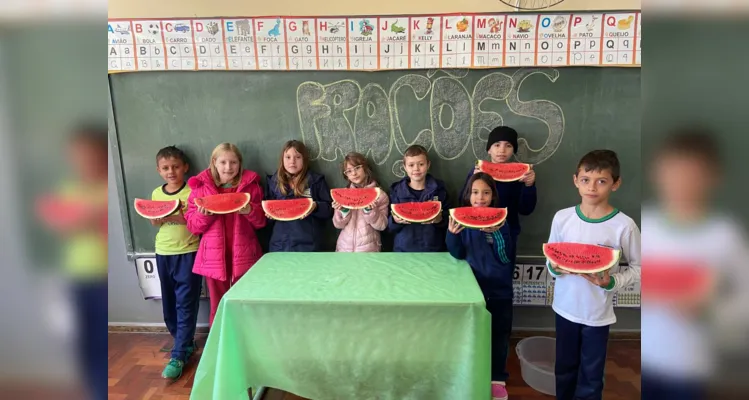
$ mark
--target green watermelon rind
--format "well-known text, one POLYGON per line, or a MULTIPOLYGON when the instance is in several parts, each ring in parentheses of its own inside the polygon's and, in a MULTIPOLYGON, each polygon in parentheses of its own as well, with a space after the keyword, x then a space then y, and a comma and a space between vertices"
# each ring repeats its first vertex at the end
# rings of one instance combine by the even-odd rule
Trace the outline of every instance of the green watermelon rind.
POLYGON ((291 221, 300 219, 308 215, 314 205, 313 198, 300 198, 281 200, 264 200, 261 204, 264 211, 268 216, 274 220, 281 221, 291 221), (301 205, 303 200, 308 206, 304 209, 299 208, 299 212, 290 216, 279 214, 278 210, 274 210, 272 207, 276 205, 286 205, 286 209, 294 203, 301 205))
POLYGON ((391 212, 395 215, 404 220, 413 223, 421 223, 433 220, 433 219, 437 218, 442 211, 441 204, 439 201, 428 201, 424 202, 412 202, 391 204, 391 212), (405 207, 423 207, 425 203, 426 204, 437 204, 439 207, 435 213, 423 218, 409 218, 405 217, 398 212, 396 208, 405 207))
POLYGON ((200 198, 196 198, 194 201, 196 205, 204 208, 208 211, 214 214, 228 214, 236 212, 245 207, 250 201, 250 194, 245 192, 240 192, 236 193, 226 193, 207 196, 200 198), (245 197, 242 203, 231 208, 217 208, 219 204, 211 204, 211 200, 217 200, 225 198, 237 198, 241 196, 245 197))
POLYGON ((348 209, 362 209, 367 207, 373 204, 379 197, 381 193, 381 189, 378 187, 374 187, 372 188, 339 188, 330 190, 332 199, 342 206, 348 209), (347 193, 355 192, 360 191, 363 193, 375 191, 375 196, 370 201, 365 203, 361 200, 357 203, 346 201, 340 194, 347 193))
MULTIPOLYGON (((603 246, 580 243, 564 242, 556 243, 543 243, 543 253, 548 260, 553 263, 559 268, 572 273, 598 273, 609 269, 618 264, 621 256, 621 250, 603 246), (610 260, 604 263, 599 262, 597 266, 583 268, 570 264, 568 260, 561 259, 560 257, 565 255, 557 248, 571 245, 578 246, 583 246, 591 250, 596 250, 600 254, 610 254, 610 260)), ((589 257, 586 261, 594 261, 589 257)))
POLYGON ((148 219, 158 219, 166 217, 174 213, 180 206, 180 200, 176 199, 172 200, 151 200, 145 199, 135 198, 133 203, 135 211, 142 217, 148 219), (163 212, 159 214, 147 213, 143 208, 143 206, 148 204, 152 205, 157 204, 164 204, 164 206, 171 204, 171 206, 167 208, 163 212))
POLYGON ((464 207, 460 207, 449 209, 450 216, 459 224, 468 228, 476 229, 489 228, 500 225, 506 220, 507 214, 507 208, 483 207, 475 207, 468 206, 464 207), (480 224, 476 223, 472 223, 462 218, 461 214, 456 217, 456 215, 465 212, 469 214, 481 212, 482 209, 490 209, 502 214, 501 217, 489 223, 480 224))
POLYGON ((511 182, 519 180, 523 175, 529 171, 531 167, 530 164, 522 163, 494 163, 487 161, 482 160, 478 160, 477 165, 480 171, 489 174, 495 181, 502 182, 511 182), (494 166, 500 166, 505 168, 518 167, 524 166, 519 172, 514 175, 509 176, 500 178, 490 168, 494 166))

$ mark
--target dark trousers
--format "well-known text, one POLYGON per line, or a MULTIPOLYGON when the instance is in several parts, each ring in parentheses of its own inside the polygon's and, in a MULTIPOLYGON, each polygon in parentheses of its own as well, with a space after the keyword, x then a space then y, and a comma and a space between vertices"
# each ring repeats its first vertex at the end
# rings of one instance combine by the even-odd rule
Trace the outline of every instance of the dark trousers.
POLYGON ((486 304, 487 310, 491 315, 491 381, 507 381, 509 376, 506 366, 508 354, 510 336, 512 328, 513 310, 512 299, 500 299, 486 298, 486 304))
POLYGON ((108 395, 108 385, 107 381, 108 371, 107 351, 108 347, 107 327, 108 313, 108 282, 104 279, 95 281, 74 283, 72 287, 73 298, 75 306, 78 329, 78 358, 79 364, 90 393, 90 399, 97 400, 106 400, 108 395))
POLYGON ((192 273, 196 252, 178 255, 156 255, 157 266, 161 287, 163 313, 166 326, 174 340, 174 346, 171 353, 171 357, 185 362, 187 347, 191 345, 193 341, 196 327, 202 281, 202 276, 192 273))
POLYGON ((598 400, 602 399, 604 371, 609 330, 609 326, 597 327, 592 327, 572 322, 556 314, 556 361, 555 365, 556 385, 556 399, 561 400, 598 400))
POLYGON ((641 377, 641 400, 648 400, 674 399, 685 400, 702 400, 706 399, 706 391, 702 382, 695 380, 667 378, 655 373, 643 369, 641 377))

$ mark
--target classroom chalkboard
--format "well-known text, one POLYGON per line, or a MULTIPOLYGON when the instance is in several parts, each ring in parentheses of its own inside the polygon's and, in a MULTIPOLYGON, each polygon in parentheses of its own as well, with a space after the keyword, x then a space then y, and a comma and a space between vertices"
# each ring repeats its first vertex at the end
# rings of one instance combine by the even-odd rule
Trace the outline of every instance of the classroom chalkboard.
MULTIPOLYGON (((211 150, 223 140, 237 144, 243 153, 246 167, 266 177, 277 169, 282 144, 289 139, 302 139, 310 149, 313 169, 326 175, 331 188, 345 185, 339 167, 345 153, 356 150, 368 155, 383 188, 404 176, 400 160, 407 146, 415 142, 430 148, 431 174, 445 181, 455 206, 457 193, 477 158, 486 158, 485 141, 490 129, 504 123, 517 129, 521 137, 517 159, 535 165, 539 198, 535 213, 521 219, 523 232, 518 245, 519 256, 540 256, 542 243, 547 240, 553 213, 580 201, 572 180, 577 161, 587 151, 601 147, 616 150, 622 163, 623 186, 612 198, 616 206, 640 223, 640 68, 536 68, 526 69, 389 71, 381 72, 149 72, 109 75, 121 176, 120 190, 127 198, 128 209, 124 219, 131 234, 131 253, 152 253, 155 228, 132 211, 133 198, 148 198, 154 188, 162 183, 155 169, 155 153, 163 146, 178 145, 189 155, 193 174, 207 167, 211 150)), ((337 232, 329 223, 328 249, 333 251, 337 232)), ((389 250, 390 238, 384 234, 384 250, 389 250)))

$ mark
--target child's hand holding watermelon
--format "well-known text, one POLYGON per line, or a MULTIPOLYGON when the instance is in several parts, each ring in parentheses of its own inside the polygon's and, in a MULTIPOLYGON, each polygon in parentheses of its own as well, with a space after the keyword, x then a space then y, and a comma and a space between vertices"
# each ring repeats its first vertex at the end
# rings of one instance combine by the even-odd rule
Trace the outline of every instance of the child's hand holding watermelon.
POLYGON ((465 227, 466 226, 461 225, 455 221, 451 215, 449 218, 448 228, 449 232, 456 235, 460 233, 465 227))
POLYGON ((492 233, 499 230, 504 225, 506 221, 503 220, 502 222, 497 225, 490 227, 485 228, 481 228, 480 231, 487 233, 492 233))
POLYGON ((198 205, 196 205, 197 209, 198 212, 203 215, 210 216, 208 215, 213 215, 213 213, 207 210, 203 207, 198 205))
POLYGON ((611 282, 610 276, 609 274, 609 270, 604 270, 599 276, 599 273, 579 274, 577 275, 581 276, 593 284, 600 287, 607 287, 611 282))
POLYGON ((251 206, 252 205, 248 202, 246 206, 239 210, 238 211, 239 214, 250 214, 251 210, 252 210, 251 206))
POLYGON ((532 167, 532 165, 528 165, 531 167, 519 180, 520 182, 524 182, 526 186, 530 187, 531 186, 535 183, 535 172, 532 167))
POLYGON ((571 274, 571 273, 565 270, 558 267, 558 265, 550 261, 549 262, 550 266, 553 271, 558 274, 571 274))
POLYGON ((396 223, 401 224, 410 224, 410 222, 403 219, 399 217, 395 214, 392 214, 393 219, 396 223))

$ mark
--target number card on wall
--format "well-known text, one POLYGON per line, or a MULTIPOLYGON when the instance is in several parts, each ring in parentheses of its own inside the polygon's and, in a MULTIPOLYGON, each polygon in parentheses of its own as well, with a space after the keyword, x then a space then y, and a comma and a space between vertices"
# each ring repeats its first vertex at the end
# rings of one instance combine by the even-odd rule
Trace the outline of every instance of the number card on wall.
POLYGON ((521 266, 523 283, 522 292, 522 305, 546 305, 547 277, 547 269, 545 265, 532 265, 526 264, 521 266))
MULTIPOLYGON (((148 300, 153 299, 161 299, 161 293, 160 280, 159 278, 155 258, 138 258, 135 260, 136 268, 136 272, 138 277, 139 283, 144 299, 148 300)), ((203 280, 200 299, 208 298, 206 282, 203 280)))
POLYGON ((249 18, 245 17, 110 20, 108 24, 108 71, 113 72, 168 70, 369 70, 384 70, 521 67, 530 66, 639 66, 641 62, 641 13, 622 11, 613 13, 534 14, 500 13, 474 13, 394 16, 276 17, 249 18))
POLYGON ((522 265, 517 264, 514 268, 513 275, 513 305, 522 305, 523 282, 521 273, 522 269, 521 270, 522 265))

